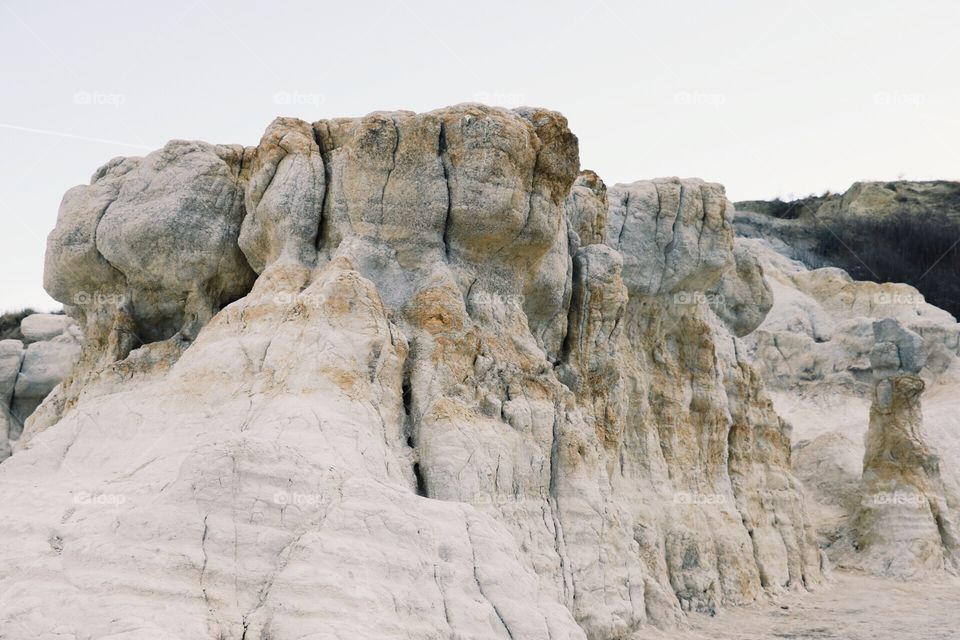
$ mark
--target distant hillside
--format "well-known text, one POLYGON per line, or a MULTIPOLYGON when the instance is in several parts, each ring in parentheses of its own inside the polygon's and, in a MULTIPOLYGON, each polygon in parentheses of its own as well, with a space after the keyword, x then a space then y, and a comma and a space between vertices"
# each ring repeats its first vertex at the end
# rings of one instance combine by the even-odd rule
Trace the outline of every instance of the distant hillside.
POLYGON ((737 202, 737 230, 740 235, 773 237, 783 241, 794 257, 813 267, 831 265, 846 269, 855 279, 907 283, 917 288, 930 303, 947 310, 957 317, 960 313, 960 182, 944 181, 918 182, 857 182, 843 194, 829 194, 786 202, 778 200, 737 202))
POLYGON ((13 339, 24 340, 24 337, 20 330, 20 326, 22 319, 36 312, 32 309, 28 308, 23 310, 6 312, 0 315, 0 340, 9 339, 13 339))

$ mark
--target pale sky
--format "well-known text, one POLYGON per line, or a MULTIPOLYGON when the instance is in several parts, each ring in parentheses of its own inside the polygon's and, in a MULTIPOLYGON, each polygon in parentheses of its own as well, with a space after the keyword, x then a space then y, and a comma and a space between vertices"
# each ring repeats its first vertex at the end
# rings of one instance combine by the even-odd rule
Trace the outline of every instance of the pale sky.
POLYGON ((693 2, 590 0, 575 2, 471 1, 222 2, 217 0, 59 2, 0 0, 0 186, 4 195, 0 202, 0 311, 23 307, 59 308, 42 290, 43 252, 64 190, 87 181, 97 167, 117 155, 142 155, 174 138, 253 145, 275 115, 289 115, 311 120, 396 108, 422 111, 466 101, 550 107, 565 114, 580 141, 582 167, 596 170, 608 184, 661 176, 699 177, 724 184, 731 200, 769 198, 845 189, 855 180, 958 179, 960 171, 960 2, 913 0, 909 2, 693 2))

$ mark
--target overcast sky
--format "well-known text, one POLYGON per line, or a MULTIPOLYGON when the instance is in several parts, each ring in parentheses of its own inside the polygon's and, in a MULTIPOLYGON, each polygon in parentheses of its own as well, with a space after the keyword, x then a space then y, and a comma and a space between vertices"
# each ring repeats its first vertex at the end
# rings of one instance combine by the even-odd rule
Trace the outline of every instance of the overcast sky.
POLYGON ((957 179, 960 172, 960 2, 781 2, 479 1, 222 2, 215 0, 144 2, 55 2, 0 0, 0 184, 4 196, 0 201, 0 309, 59 307, 42 290, 43 252, 63 191, 88 179, 97 167, 116 155, 141 155, 175 138, 253 145, 276 114, 312 120, 389 109, 425 110, 466 101, 549 107, 564 112, 580 141, 582 167, 595 169, 608 184, 660 176, 700 177, 725 184, 731 200, 769 198, 845 189, 856 179, 957 179))

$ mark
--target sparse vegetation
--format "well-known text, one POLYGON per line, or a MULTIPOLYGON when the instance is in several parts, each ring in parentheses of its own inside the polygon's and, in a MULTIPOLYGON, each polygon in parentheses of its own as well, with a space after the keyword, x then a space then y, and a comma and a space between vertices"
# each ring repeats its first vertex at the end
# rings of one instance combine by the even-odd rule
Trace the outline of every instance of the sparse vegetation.
POLYGON ((854 279, 863 280, 901 282, 915 286, 924 296, 926 301, 944 309, 956 316, 960 316, 960 241, 960 224, 955 217, 942 212, 919 214, 902 210, 883 217, 849 216, 831 221, 829 225, 820 227, 817 232, 817 253, 828 258, 831 263, 848 271, 854 279))
POLYGON ((16 339, 23 340, 24 338, 20 330, 20 322, 26 317, 36 312, 30 308, 26 308, 21 310, 6 312, 0 315, 0 339, 16 339))
POLYGON ((824 201, 833 195, 828 191, 819 196, 812 194, 806 198, 783 200, 779 198, 769 201, 744 201, 736 203, 736 209, 743 211, 753 211, 781 219, 797 219, 805 215, 813 215, 824 201))
POLYGON ((770 203, 770 208, 769 213, 775 217, 785 219, 793 219, 798 218, 802 210, 801 201, 797 200, 787 202, 777 199, 770 203))

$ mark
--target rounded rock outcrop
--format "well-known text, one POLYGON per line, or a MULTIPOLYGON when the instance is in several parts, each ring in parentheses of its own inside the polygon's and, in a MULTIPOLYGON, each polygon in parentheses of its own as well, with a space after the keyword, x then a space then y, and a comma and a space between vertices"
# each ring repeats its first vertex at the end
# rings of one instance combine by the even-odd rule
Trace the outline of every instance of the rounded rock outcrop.
POLYGON ((245 294, 254 277, 236 243, 244 213, 239 176, 243 148, 236 146, 216 146, 198 142, 174 141, 143 158, 119 159, 98 170, 89 186, 74 187, 63 199, 57 226, 48 238, 45 288, 86 326, 86 319, 115 310, 131 315, 144 342, 167 338, 181 330, 193 335, 222 305, 245 294))

